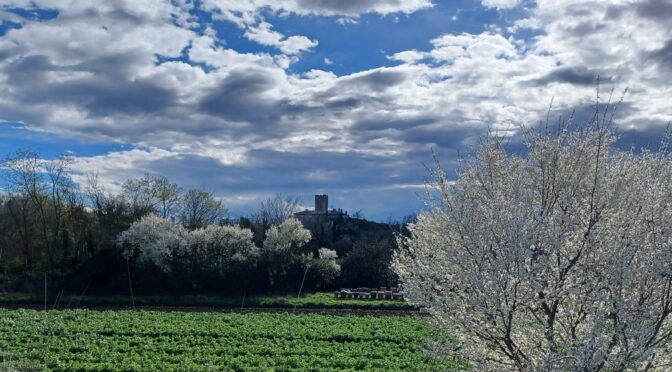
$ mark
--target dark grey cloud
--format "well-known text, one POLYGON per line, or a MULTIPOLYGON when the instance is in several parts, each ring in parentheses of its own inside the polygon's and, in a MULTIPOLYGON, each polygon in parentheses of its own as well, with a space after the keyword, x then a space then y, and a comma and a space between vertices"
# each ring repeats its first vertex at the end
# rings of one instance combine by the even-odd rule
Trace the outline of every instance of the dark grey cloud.
POLYGON ((672 1, 666 0, 647 0, 633 3, 632 5, 635 9, 638 15, 642 17, 650 18, 667 22, 669 26, 670 19, 672 19, 672 1))
POLYGON ((610 5, 605 13, 605 20, 610 21, 616 21, 620 19, 623 15, 627 9, 628 8, 622 5, 610 5))
MULTIPOLYGON (((319 13, 322 12, 346 15, 356 16, 360 14, 369 12, 386 7, 392 9, 396 8, 403 9, 406 1, 409 0, 369 0, 365 1, 359 0, 297 0, 299 7, 304 10, 311 11, 319 13)), ((416 1, 416 4, 422 2, 416 1)))
POLYGON ((619 21, 625 13, 633 13, 638 17, 655 21, 661 24, 667 25, 672 17, 672 1, 668 0, 643 0, 625 4, 611 4, 607 9, 604 19, 608 21, 619 21))
POLYGON ((400 84, 406 80, 407 76, 402 71, 386 70, 376 70, 374 71, 352 79, 347 83, 357 85, 362 85, 372 90, 377 91, 383 90, 400 84))
POLYGON ((0 50, 0 62, 2 62, 6 59, 13 56, 15 54, 8 50, 0 50))
POLYGON ((52 101, 72 104, 76 104, 86 109, 89 117, 98 117, 152 114, 173 106, 178 98, 173 91, 155 85, 149 82, 141 81, 114 81, 104 78, 93 78, 78 81, 51 85, 42 95, 32 95, 32 100, 36 103, 42 103, 52 101))
POLYGON ((311 112, 321 114, 326 110, 333 113, 344 112, 349 112, 359 107, 372 106, 389 106, 389 97, 385 96, 387 89, 403 83, 410 78, 406 72, 398 70, 381 69, 377 69, 366 73, 350 77, 345 77, 323 91, 316 92, 312 100, 318 108, 313 107, 311 112))
POLYGON ((352 126, 352 130, 359 131, 373 131, 371 132, 383 131, 391 129, 406 129, 431 124, 437 122, 439 118, 430 115, 405 119, 396 117, 396 115, 387 115, 383 117, 366 117, 356 123, 352 126))
POLYGON ((345 97, 341 98, 339 97, 334 99, 328 100, 323 103, 323 107, 327 109, 336 110, 349 109, 353 109, 357 107, 362 105, 361 100, 355 97, 345 97))
POLYGON ((601 75, 599 71, 590 70, 584 67, 562 67, 552 71, 546 75, 539 78, 527 81, 527 85, 538 86, 542 86, 553 83, 566 83, 574 85, 587 86, 596 84, 597 78, 599 75, 601 79, 608 80, 609 76, 601 75))
POLYGON ((573 37, 578 38, 584 38, 590 35, 606 29, 607 25, 604 23, 593 21, 585 21, 575 25, 567 28, 567 33, 573 37))
MULTIPOLYGON (((318 193, 329 193, 331 206, 347 209, 352 212, 362 209, 372 218, 383 220, 390 216, 398 217, 420 207, 423 200, 416 196, 416 190, 404 190, 403 186, 421 183, 427 173, 421 164, 428 164, 432 161, 429 149, 415 154, 382 162, 379 157, 361 154, 314 151, 307 153, 292 153, 268 150, 256 150, 249 153, 249 161, 244 164, 224 165, 209 157, 192 155, 184 155, 157 160, 142 161, 135 166, 169 176, 173 180, 178 180, 183 188, 203 188, 214 191, 217 195, 225 198, 240 195, 271 195, 278 192, 302 197, 307 206, 312 204, 311 196, 318 193), (206 180, 202 174, 209 174, 206 180)), ((248 214, 256 205, 257 199, 231 207, 233 214, 248 214)))
POLYGON ((99 75, 105 76, 116 79, 120 78, 124 79, 134 73, 136 69, 150 62, 147 54, 132 50, 130 51, 98 56, 92 58, 86 59, 83 62, 67 67, 73 71, 84 71, 99 75))
POLYGON ((155 113, 176 104, 177 96, 173 91, 160 87, 151 82, 140 79, 132 80, 122 75, 127 67, 127 55, 101 58, 70 66, 61 66, 53 64, 48 56, 40 55, 29 55, 9 64, 4 70, 15 90, 14 97, 23 104, 62 104, 75 105, 85 110, 90 117, 99 117, 119 115, 137 115, 155 113), (71 73, 82 72, 92 72, 93 74, 61 81, 50 81, 45 75, 51 72, 71 73))
POLYGON ((22 83, 24 86, 30 83, 30 79, 37 80, 43 78, 46 72, 60 70, 60 68, 51 64, 50 57, 43 55, 28 55, 17 59, 13 62, 7 65, 4 70, 10 83, 17 85, 20 89, 22 83))
MULTIPOLYGON (((186 155, 167 158, 152 162, 152 167, 165 171, 177 178, 184 180, 195 180, 193 186, 198 186, 199 174, 209 174, 207 182, 218 186, 221 192, 238 194, 243 193, 271 193, 277 191, 288 192, 292 190, 301 190, 305 192, 326 187, 334 189, 356 187, 368 188, 389 185, 392 174, 397 174, 395 180, 402 182, 416 182, 422 178, 422 171, 415 168, 398 168, 399 162, 392 158, 382 163, 380 157, 370 155, 321 151, 299 152, 288 152, 268 150, 254 150, 247 153, 248 161, 243 164, 224 165, 211 158, 193 155, 186 155), (175 167, 176 163, 190 164, 184 167, 175 167)), ((401 163, 410 159, 399 159, 401 163)), ((431 155, 428 151, 426 155, 429 159, 431 155)))
POLYGON ((418 144, 431 144, 437 147, 447 149, 465 149, 477 142, 479 138, 488 134, 488 129, 487 125, 480 123, 458 124, 460 123, 446 123, 445 125, 437 127, 419 127, 410 129, 403 132, 403 139, 409 143, 418 144))
POLYGON ((652 52, 649 57, 661 65, 671 70, 672 70, 672 38, 665 43, 665 45, 661 48, 652 52))
POLYGON ((276 77, 271 76, 267 70, 250 68, 234 70, 219 84, 217 88, 209 92, 202 100, 200 104, 200 109, 210 115, 233 121, 239 121, 263 125, 277 123, 284 114, 288 114, 297 109, 290 104, 284 99, 272 96, 269 92, 279 84, 276 77))

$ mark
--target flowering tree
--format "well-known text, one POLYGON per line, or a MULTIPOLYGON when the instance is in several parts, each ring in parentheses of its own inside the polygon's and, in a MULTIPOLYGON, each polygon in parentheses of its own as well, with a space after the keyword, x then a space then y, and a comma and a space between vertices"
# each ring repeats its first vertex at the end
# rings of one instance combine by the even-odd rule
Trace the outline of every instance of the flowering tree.
POLYGON ((259 251, 252 241, 253 235, 251 230, 242 228, 235 226, 228 226, 210 225, 205 228, 196 230, 189 232, 186 246, 189 252, 196 255, 204 261, 209 268, 220 271, 224 271, 229 268, 231 264, 238 262, 244 262, 256 256, 259 251))
POLYGON ((304 228, 300 221, 294 218, 290 218, 277 225, 272 226, 267 230, 265 239, 263 245, 263 249, 268 252, 272 252, 284 254, 290 253, 304 246, 311 239, 311 235, 310 231, 304 228))
POLYGON ((266 237, 263 243, 262 253, 263 261, 267 264, 270 285, 275 286, 283 282, 288 282, 286 279, 294 274, 305 276, 305 271, 308 267, 309 258, 303 255, 301 249, 311 239, 311 235, 310 231, 304 228, 300 221, 294 218, 290 218, 277 225, 271 226, 265 233, 266 237))
POLYGON ((319 254, 319 258, 311 260, 308 267, 315 272, 315 281, 321 284, 325 284, 329 285, 335 282, 339 275, 341 270, 341 266, 337 261, 337 251, 326 248, 320 248, 318 252, 319 254))
POLYGON ((411 228, 411 237, 399 237, 400 252, 395 255, 393 267, 402 280, 404 295, 412 302, 428 309, 438 325, 457 332, 466 355, 482 369, 555 370, 627 370, 670 368, 667 354, 660 351, 672 333, 669 315, 672 309, 672 160, 664 141, 662 150, 656 153, 644 150, 638 153, 619 150, 613 146, 616 138, 608 120, 597 119, 588 128, 551 134, 543 131, 526 134, 527 151, 520 155, 507 154, 497 139, 485 139, 477 156, 459 171, 456 182, 449 182, 439 166, 434 174, 439 197, 411 228))
POLYGON ((185 246, 187 231, 180 226, 176 225, 165 219, 153 214, 150 214, 143 217, 131 225, 128 230, 122 232, 117 239, 117 245, 123 250, 123 254, 125 258, 137 257, 151 261, 157 265, 165 268, 174 251, 181 249, 185 246))
POLYGON ((248 229, 243 229, 236 226, 226 226, 210 225, 202 229, 190 231, 177 224, 153 214, 149 214, 131 225, 129 229, 121 233, 117 240, 117 245, 123 249, 123 253, 126 258, 135 257, 146 259, 167 270, 169 260, 179 256, 181 258, 190 257, 203 266, 214 270, 223 271, 229 268, 232 263, 245 261, 256 256, 258 250, 252 242, 252 232, 248 229))

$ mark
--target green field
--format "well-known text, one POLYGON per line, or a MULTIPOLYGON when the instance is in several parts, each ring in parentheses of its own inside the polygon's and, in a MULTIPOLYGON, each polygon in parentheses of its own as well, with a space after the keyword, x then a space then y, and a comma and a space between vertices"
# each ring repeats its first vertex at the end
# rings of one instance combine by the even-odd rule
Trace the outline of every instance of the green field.
MULTIPOLYGON (((414 310, 415 308, 403 301, 375 300, 335 299, 332 293, 316 293, 302 295, 301 297, 291 296, 263 296, 241 297, 228 297, 213 295, 157 296, 136 296, 134 300, 136 306, 196 306, 238 308, 242 307, 255 308, 310 308, 343 309, 384 310, 414 310)), ((130 306, 131 302, 130 296, 92 296, 64 295, 57 299, 52 295, 47 299, 48 307, 61 309, 72 307, 77 304, 82 305, 113 306, 130 306)), ((0 303, 25 304, 44 304, 44 297, 39 295, 8 293, 0 293, 0 303)))
POLYGON ((423 319, 409 316, 344 316, 308 314, 254 314, 69 310, 59 311, 9 310, 0 309, 0 369, 77 370, 283 370, 299 369, 304 370, 366 369, 387 370, 454 370, 465 366, 453 360, 430 358, 423 350, 434 333, 423 319))

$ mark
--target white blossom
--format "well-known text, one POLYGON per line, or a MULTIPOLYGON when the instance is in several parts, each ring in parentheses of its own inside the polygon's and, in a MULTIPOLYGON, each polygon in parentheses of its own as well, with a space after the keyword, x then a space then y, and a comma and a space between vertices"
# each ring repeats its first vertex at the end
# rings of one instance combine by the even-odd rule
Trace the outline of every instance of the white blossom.
POLYGON ((336 260, 338 257, 337 252, 328 248, 322 248, 318 249, 319 257, 320 259, 325 260, 336 260))
POLYGON ((205 228, 196 230, 189 232, 186 245, 191 253, 195 254, 201 258, 206 260, 207 266, 221 270, 227 268, 231 263, 247 261, 258 254, 258 250, 253 243, 253 234, 251 230, 242 228, 235 226, 228 226, 210 225, 205 228))
POLYGON ((187 231, 180 226, 175 225, 168 220, 153 214, 150 214, 135 222, 125 231, 120 234, 117 239, 117 245, 122 249, 122 253, 127 259, 136 255, 148 260, 160 266, 164 267, 171 256, 173 250, 177 250, 184 246, 187 231))
POLYGON ((333 280, 337 277, 340 272, 341 268, 340 264, 336 260, 338 256, 336 251, 326 248, 321 248, 318 250, 319 258, 319 265, 325 269, 322 270, 330 272, 333 280))
POLYGON ((161 217, 152 214, 145 217, 131 225, 128 230, 121 233, 117 239, 117 244, 122 250, 123 255, 128 258, 137 256, 150 261, 167 270, 169 261, 177 257, 191 256, 204 263, 211 269, 224 270, 231 264, 235 262, 243 262, 255 257, 259 251, 254 245, 252 240, 253 236, 252 231, 235 226, 226 226, 210 225, 205 228, 190 231, 161 217))
POLYGON ((401 249, 394 257, 394 268, 401 278, 404 297, 430 311, 437 325, 457 334, 466 355, 480 370, 634 370, 662 368, 669 358, 662 350, 672 331, 669 315, 672 309, 672 159, 665 145, 660 152, 619 150, 614 145, 616 138, 607 121, 598 119, 587 128, 555 134, 540 132, 526 134, 528 149, 518 155, 507 154, 498 139, 486 139, 475 159, 462 167, 455 183, 449 182, 444 172, 437 167, 434 185, 440 195, 410 228, 411 237, 399 239, 401 249))
POLYGON ((288 253, 293 249, 298 249, 307 243, 311 238, 310 231, 304 228, 300 221, 294 218, 291 218, 286 220, 278 225, 274 225, 269 228, 266 233, 266 237, 263 244, 263 249, 270 252, 283 253, 288 253))

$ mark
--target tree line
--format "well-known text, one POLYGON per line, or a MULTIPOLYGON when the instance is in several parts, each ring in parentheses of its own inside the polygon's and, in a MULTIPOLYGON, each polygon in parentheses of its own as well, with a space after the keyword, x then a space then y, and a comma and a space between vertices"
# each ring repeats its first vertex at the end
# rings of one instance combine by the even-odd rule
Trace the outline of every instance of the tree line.
POLYGON ((6 156, 1 165, 4 189, 0 196, 0 289, 18 291, 38 291, 44 275, 71 292, 86 287, 92 293, 116 293, 128 291, 128 278, 132 278, 137 293, 217 292, 221 293, 291 291, 305 285, 306 290, 335 288, 340 285, 363 286, 395 285, 396 277, 389 267, 396 244, 394 233, 402 225, 380 224, 364 221, 343 223, 334 241, 318 241, 292 216, 300 207, 299 198, 279 195, 261 201, 257 209, 248 216, 235 221, 229 220, 227 207, 210 191, 198 189, 184 190, 163 176, 150 174, 124 181, 119 192, 114 193, 104 187, 95 174, 86 176, 84 181, 75 182, 74 157, 66 155, 50 160, 42 159, 38 152, 22 149, 6 156))

